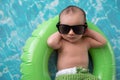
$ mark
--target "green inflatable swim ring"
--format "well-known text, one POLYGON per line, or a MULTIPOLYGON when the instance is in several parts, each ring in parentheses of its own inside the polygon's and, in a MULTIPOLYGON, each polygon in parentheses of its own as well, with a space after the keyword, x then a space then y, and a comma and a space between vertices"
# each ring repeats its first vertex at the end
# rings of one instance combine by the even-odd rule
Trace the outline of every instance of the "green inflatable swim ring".
MULTIPOLYGON (((22 76, 21 75, 21 80, 51 80, 48 69, 48 61, 51 54, 53 50, 49 46, 48 48, 47 41, 48 37, 53 33, 57 31, 56 27, 55 26, 58 21, 58 16, 56 16, 56 17, 45 22, 39 25, 37 29, 32 33, 32 35, 27 41, 24 47, 22 56, 21 57, 22 61, 21 65, 21 69, 20 69, 22 76)), ((114 54, 110 44, 108 40, 107 39, 107 44, 104 46, 103 47, 89 50, 94 65, 93 74, 97 76, 100 80, 115 80, 115 63, 114 54)), ((89 28, 90 28, 104 35, 96 26, 89 22, 88 23, 89 28)))

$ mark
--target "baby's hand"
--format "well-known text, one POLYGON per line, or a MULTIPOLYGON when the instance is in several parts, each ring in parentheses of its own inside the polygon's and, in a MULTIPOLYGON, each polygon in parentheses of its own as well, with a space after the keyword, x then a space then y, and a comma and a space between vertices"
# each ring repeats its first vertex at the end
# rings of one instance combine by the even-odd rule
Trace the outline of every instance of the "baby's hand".
POLYGON ((56 32, 50 36, 47 41, 48 44, 51 48, 56 49, 60 48, 61 44, 61 38, 62 38, 60 33, 58 32, 56 32))

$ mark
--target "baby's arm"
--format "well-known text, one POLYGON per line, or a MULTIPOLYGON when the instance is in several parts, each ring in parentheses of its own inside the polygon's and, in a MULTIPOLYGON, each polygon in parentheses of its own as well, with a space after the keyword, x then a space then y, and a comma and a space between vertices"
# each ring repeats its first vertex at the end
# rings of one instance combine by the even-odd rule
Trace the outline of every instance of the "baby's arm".
POLYGON ((89 41, 90 47, 99 47, 105 45, 106 41, 106 40, 102 35, 97 32, 90 29, 87 29, 85 33, 85 36, 89 37, 87 39, 88 43, 89 41))
POLYGON ((47 43, 51 48, 55 49, 59 49, 61 46, 61 36, 59 32, 56 32, 50 36, 47 41, 47 43))

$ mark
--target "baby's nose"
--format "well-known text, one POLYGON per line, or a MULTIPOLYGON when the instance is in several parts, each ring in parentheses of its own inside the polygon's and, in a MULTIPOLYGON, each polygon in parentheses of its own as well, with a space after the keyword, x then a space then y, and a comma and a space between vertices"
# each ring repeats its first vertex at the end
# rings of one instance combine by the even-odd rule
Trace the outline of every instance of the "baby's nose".
POLYGON ((72 35, 75 34, 73 30, 71 28, 68 34, 72 35))

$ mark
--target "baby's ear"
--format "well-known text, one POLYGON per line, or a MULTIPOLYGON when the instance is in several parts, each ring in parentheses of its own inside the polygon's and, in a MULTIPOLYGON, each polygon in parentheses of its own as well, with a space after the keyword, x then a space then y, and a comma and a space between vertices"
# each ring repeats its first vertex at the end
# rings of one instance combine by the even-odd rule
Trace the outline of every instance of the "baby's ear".
POLYGON ((86 36, 88 31, 88 27, 86 27, 85 32, 84 30, 83 36, 86 36))
POLYGON ((87 31, 88 31, 88 27, 84 30, 87 31))
POLYGON ((84 34, 88 31, 88 27, 85 27, 84 32, 84 34))

